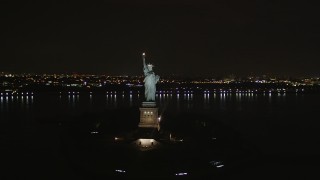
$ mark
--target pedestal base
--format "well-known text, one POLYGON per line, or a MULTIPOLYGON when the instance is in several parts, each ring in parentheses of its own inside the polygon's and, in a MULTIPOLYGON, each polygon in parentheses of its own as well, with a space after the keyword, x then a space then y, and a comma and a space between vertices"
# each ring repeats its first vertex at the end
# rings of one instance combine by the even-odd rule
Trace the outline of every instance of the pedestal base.
POLYGON ((140 122, 138 126, 141 128, 159 128, 158 115, 158 109, 155 102, 144 102, 143 101, 142 106, 140 109, 140 122))

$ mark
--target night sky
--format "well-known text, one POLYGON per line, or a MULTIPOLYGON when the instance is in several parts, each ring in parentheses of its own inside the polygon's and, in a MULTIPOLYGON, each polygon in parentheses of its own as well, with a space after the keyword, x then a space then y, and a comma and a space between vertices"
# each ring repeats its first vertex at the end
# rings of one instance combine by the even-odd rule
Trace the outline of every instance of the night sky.
POLYGON ((86 73, 116 75, 142 75, 142 66, 141 53, 145 51, 147 55, 147 61, 155 65, 154 71, 161 76, 174 74, 187 76, 202 75, 208 75, 212 76, 233 74, 237 76, 256 75, 307 76, 320 76, 320 33, 319 6, 302 1, 259 0, 255 1, 243 0, 216 0, 200 1, 196 0, 164 1, 158 1, 142 0, 129 3, 123 0, 88 2, 83 3, 78 1, 69 2, 45 1, 31 1, 27 2, 9 1, 1 1, 0 8, 1 32, 0 71, 19 73, 86 73))

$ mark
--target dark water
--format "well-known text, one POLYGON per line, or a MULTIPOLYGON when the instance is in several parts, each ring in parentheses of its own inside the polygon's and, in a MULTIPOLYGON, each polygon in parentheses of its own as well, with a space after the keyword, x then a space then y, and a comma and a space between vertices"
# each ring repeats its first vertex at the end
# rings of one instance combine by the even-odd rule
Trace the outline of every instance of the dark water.
MULTIPOLYGON (((164 118, 164 126, 175 128, 184 127, 183 117, 189 117, 218 122, 240 136, 242 141, 258 152, 257 166, 251 166, 234 175, 245 178, 272 178, 279 173, 281 178, 289 178, 299 176, 308 177, 315 174, 315 170, 319 168, 318 164, 320 148, 320 125, 319 121, 320 99, 320 94, 256 94, 252 93, 234 94, 224 94, 183 92, 179 94, 168 92, 157 93, 157 99, 160 113, 164 118), (180 117, 179 124, 172 125, 170 117, 180 117), (266 176, 259 176, 265 173, 269 174, 266 176)), ((143 99, 142 94, 136 91, 128 92, 118 91, 117 92, 92 93, 72 92, 68 93, 39 93, 10 96, 0 96, 0 116, 1 150, 5 165, 2 176, 8 179, 22 179, 26 177, 44 179, 66 179, 80 178, 78 172, 61 153, 61 124, 68 122, 72 123, 84 116, 89 119, 99 118, 103 121, 108 121, 108 118, 104 119, 102 115, 106 112, 118 111, 122 113, 138 111, 139 106, 143 99)), ((139 121, 134 115, 133 125, 139 121)))

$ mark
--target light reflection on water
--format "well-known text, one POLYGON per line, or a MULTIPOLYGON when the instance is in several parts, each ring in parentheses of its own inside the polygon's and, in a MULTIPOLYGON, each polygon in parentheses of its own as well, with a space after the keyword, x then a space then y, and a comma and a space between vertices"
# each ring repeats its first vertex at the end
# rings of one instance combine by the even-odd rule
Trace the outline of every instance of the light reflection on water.
POLYGON ((0 97, 0 112, 8 112, 16 110, 14 109, 19 109, 22 111, 28 111, 33 108, 33 104, 34 100, 33 94, 29 93, 19 94, 3 93, 0 97))
POLYGON ((1 95, 0 100, 0 108, 2 112, 3 110, 3 97, 1 95))
MULTIPOLYGON (((20 107, 21 110, 29 110, 35 103, 39 106, 49 106, 47 107, 56 106, 67 107, 66 111, 71 110, 78 111, 103 108, 108 109, 132 107, 139 107, 144 98, 144 91, 108 91, 104 93, 96 93, 88 92, 90 93, 73 92, 61 93, 57 95, 53 94, 49 94, 45 95, 29 93, 10 95, 3 94, 0 98, 0 111, 3 112, 10 111, 10 109, 20 107), (51 104, 45 104, 48 103, 45 99, 50 99, 51 104), (33 101, 38 98, 40 101, 33 101)), ((268 92, 260 94, 253 92, 239 92, 233 93, 220 91, 222 92, 205 91, 202 93, 195 93, 191 91, 183 91, 179 92, 171 91, 160 91, 156 93, 156 100, 159 107, 168 107, 179 110, 184 109, 200 108, 207 109, 213 109, 218 107, 221 111, 227 109, 230 104, 234 103, 240 105, 244 102, 248 102, 265 101, 269 103, 273 103, 273 101, 285 101, 287 96, 286 93, 274 93, 268 92)), ((301 96, 298 94, 293 94, 293 96, 301 96)))

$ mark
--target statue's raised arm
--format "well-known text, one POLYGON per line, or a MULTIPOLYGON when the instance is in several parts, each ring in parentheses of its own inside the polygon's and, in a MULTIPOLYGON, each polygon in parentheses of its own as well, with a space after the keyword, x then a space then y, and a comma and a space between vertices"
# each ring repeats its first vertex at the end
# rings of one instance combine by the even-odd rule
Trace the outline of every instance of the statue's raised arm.
POLYGON ((145 61, 145 53, 143 51, 142 55, 143 63, 143 68, 146 69, 147 67, 145 61))

